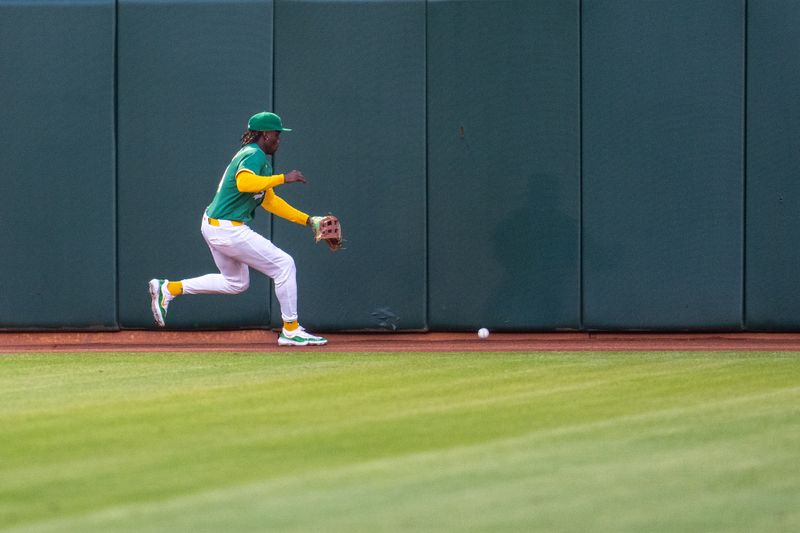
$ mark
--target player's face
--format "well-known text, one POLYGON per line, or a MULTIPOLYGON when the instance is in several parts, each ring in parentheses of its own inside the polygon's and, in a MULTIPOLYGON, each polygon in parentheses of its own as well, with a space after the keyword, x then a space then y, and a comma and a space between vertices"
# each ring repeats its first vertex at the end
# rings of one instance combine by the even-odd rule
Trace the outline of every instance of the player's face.
POLYGON ((263 145, 265 153, 271 155, 275 153, 278 149, 280 144, 280 131, 269 131, 264 133, 263 139, 264 143, 263 145))

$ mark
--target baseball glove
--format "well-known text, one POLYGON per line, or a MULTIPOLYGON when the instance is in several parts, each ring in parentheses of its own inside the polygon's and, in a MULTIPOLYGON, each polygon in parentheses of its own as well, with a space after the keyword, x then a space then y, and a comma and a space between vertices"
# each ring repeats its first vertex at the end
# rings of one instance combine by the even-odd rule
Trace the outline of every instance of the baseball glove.
POLYGON ((314 234, 315 243, 324 240, 332 251, 337 251, 341 249, 343 243, 341 226, 337 217, 333 215, 309 217, 309 224, 314 234))

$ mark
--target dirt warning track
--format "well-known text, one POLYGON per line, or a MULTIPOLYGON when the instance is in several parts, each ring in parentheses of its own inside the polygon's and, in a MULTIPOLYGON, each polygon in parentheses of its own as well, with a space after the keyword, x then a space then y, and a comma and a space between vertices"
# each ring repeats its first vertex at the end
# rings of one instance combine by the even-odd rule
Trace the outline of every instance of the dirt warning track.
POLYGON ((107 332, 0 332, 0 353, 30 352, 34 351, 53 352, 119 351, 132 352, 236 351, 255 352, 281 352, 304 351, 335 352, 407 352, 414 351, 437 352, 542 351, 717 351, 725 350, 760 351, 800 351, 800 333, 596 333, 576 332, 554 333, 492 333, 488 339, 479 339, 476 333, 336 333, 324 334, 329 340, 329 344, 321 347, 277 347, 277 333, 267 330, 213 331, 136 331, 107 332))

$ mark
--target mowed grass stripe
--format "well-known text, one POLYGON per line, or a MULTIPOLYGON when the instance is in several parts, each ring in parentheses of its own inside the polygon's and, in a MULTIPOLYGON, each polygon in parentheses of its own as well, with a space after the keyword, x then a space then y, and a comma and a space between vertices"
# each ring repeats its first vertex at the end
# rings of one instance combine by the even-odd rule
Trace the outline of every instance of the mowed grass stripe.
MULTIPOLYGON (((40 530, 136 531, 149 530, 142 524, 150 524, 156 530, 221 531, 234 525, 239 530, 256 530, 267 525, 274 528, 300 531, 317 528, 342 531, 396 529, 502 529, 525 530, 535 523, 547 531, 567 525, 594 530, 604 522, 609 530, 619 530, 623 518, 632 530, 652 529, 657 524, 681 525, 684 509, 676 508, 657 485, 674 478, 675 467, 693 471, 712 458, 715 462, 727 457, 728 449, 695 448, 663 461, 649 455, 634 457, 600 453, 610 440, 616 447, 626 443, 625 438, 601 439, 586 450, 585 439, 563 440, 566 433, 581 433, 597 429, 591 424, 568 431, 554 431, 511 441, 363 463, 355 467, 316 471, 313 475, 280 478, 265 482, 201 493, 157 503, 120 506, 74 520, 59 520, 40 530), (613 500, 646 502, 648 496, 653 500, 639 510, 633 507, 619 514, 619 502, 613 500), (560 454, 537 454, 546 438, 548 446, 559 445, 560 454), (568 489, 573 493, 563 501, 554 496, 568 489)), ((694 527, 712 525, 719 520, 726 530, 745 529, 737 514, 738 508, 729 494, 721 501, 716 493, 681 483, 701 517, 710 511, 711 520, 694 523, 694 527)), ((740 491, 738 498, 749 512, 753 512, 753 493, 740 491)), ((642 433, 642 428, 621 424, 618 430, 642 433)), ((791 509, 789 500, 770 502, 791 509)), ((683 522, 682 530, 691 530, 692 520, 683 522)))
POLYGON ((0 359, 0 525, 22 530, 244 530, 271 527, 289 530, 422 530, 575 529, 640 530, 649 524, 663 529, 746 530, 800 524, 794 504, 800 493, 797 444, 800 433, 800 368, 797 353, 577 354, 297 354, 286 356, 243 354, 130 355, 120 354, 7 356, 0 359))

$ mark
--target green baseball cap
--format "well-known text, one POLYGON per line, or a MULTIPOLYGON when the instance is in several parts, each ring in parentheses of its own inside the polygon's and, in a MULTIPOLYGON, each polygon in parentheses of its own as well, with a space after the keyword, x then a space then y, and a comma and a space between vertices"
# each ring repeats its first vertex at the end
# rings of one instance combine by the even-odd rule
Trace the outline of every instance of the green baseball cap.
POLYGON ((291 129, 285 128, 283 127, 281 118, 276 114, 269 112, 260 112, 251 117, 248 122, 248 129, 255 131, 291 131, 291 129))

